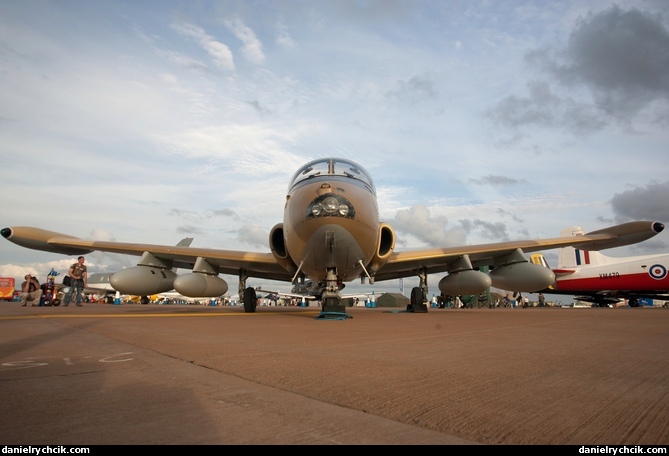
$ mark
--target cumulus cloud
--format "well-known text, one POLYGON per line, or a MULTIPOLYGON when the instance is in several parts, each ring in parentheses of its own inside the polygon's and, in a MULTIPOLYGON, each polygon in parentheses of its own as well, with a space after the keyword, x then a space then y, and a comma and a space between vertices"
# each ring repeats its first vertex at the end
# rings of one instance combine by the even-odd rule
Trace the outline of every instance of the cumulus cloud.
POLYGON ((580 135, 604 128, 606 122, 594 106, 577 101, 569 97, 560 97, 553 92, 549 83, 541 81, 532 81, 527 84, 528 96, 520 96, 512 95, 501 100, 492 108, 485 113, 486 117, 498 126, 514 129, 528 127, 557 128, 565 130, 575 135, 580 135))
POLYGON ((509 238, 506 225, 501 222, 489 222, 478 219, 472 220, 461 220, 460 223, 464 230, 469 233, 475 230, 484 238, 499 241, 509 240, 509 238))
MULTIPOLYGON (((485 112, 485 116, 493 125, 515 131, 538 127, 563 130, 577 136, 586 135, 603 129, 615 123, 631 130, 635 122, 665 123, 669 115, 669 32, 658 17, 637 9, 623 10, 616 5, 606 10, 579 18, 564 47, 533 49, 526 54, 526 61, 530 67, 548 76, 548 80, 533 80, 527 83, 527 94, 506 96, 485 112)), ((521 139, 516 132, 516 140, 521 139)))
POLYGON ((611 201, 611 205, 617 222, 623 222, 631 220, 651 220, 669 223, 669 181, 662 183, 654 182, 650 184, 615 194, 611 201))
POLYGON ((598 14, 591 13, 580 19, 571 34, 566 48, 555 57, 540 58, 536 51, 530 54, 528 58, 554 76, 561 83, 567 86, 585 85, 591 92, 595 105, 609 115, 622 121, 629 121, 644 108, 659 98, 666 102, 669 98, 669 32, 658 18, 636 9, 625 11, 616 5, 598 14))
MULTIPOLYGON (((663 183, 653 182, 647 185, 634 188, 614 195, 610 202, 616 223, 622 223, 634 220, 642 220, 659 221, 669 225, 669 180, 663 183)), ((642 254, 655 254, 666 251, 669 246, 659 236, 632 246, 629 250, 642 254)))
POLYGON ((445 217, 432 217, 428 208, 418 205, 414 205, 407 209, 398 210, 391 223, 397 231, 413 236, 425 244, 432 247, 439 247, 461 245, 465 242, 465 232, 459 227, 448 228, 448 219, 445 217))
POLYGON ((250 245, 262 248, 267 248, 269 240, 269 231, 256 225, 247 224, 241 227, 237 230, 237 239, 241 242, 250 245))

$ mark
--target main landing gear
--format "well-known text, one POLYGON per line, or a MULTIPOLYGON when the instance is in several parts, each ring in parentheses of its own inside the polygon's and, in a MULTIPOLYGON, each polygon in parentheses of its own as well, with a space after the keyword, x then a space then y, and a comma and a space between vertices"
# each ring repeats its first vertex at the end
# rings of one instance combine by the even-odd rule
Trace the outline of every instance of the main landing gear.
POLYGON ((412 288, 411 293, 411 300, 409 305, 407 305, 407 312, 422 313, 427 313, 427 309, 426 298, 428 289, 427 286, 427 274, 424 270, 418 273, 419 282, 419 286, 412 288))
POLYGON ((257 297, 256 290, 252 287, 246 287, 246 281, 248 277, 245 271, 241 270, 239 274, 239 295, 242 300, 243 304, 245 313, 253 313, 256 311, 257 303, 257 297))
POLYGON ((422 313, 427 313, 427 306, 425 302, 425 294, 424 290, 420 287, 413 287, 411 293, 411 300, 407 307, 407 312, 422 313))
POLYGON ((255 312, 257 305, 257 298, 256 291, 253 287, 248 287, 244 289, 243 298, 243 304, 245 312, 250 313, 255 312))

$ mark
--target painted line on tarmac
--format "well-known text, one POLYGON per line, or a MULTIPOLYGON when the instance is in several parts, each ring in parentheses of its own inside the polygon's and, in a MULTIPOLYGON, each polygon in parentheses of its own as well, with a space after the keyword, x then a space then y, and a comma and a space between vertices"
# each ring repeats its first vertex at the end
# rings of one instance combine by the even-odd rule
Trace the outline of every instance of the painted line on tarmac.
POLYGON ((182 313, 159 313, 137 314, 66 314, 54 315, 44 314, 9 316, 0 316, 0 321, 11 320, 36 319, 74 318, 142 318, 185 317, 246 317, 268 315, 318 315, 320 311, 284 311, 280 312, 265 312, 249 313, 245 312, 233 313, 224 312, 182 313))

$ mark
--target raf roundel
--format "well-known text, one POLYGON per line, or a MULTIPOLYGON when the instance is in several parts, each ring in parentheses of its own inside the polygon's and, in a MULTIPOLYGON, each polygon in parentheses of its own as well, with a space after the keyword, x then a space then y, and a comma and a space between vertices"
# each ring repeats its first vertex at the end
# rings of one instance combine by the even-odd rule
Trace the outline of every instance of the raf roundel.
POLYGON ((660 264, 653 264, 649 270, 649 274, 653 279, 660 280, 664 279, 667 275, 667 268, 664 266, 660 264))

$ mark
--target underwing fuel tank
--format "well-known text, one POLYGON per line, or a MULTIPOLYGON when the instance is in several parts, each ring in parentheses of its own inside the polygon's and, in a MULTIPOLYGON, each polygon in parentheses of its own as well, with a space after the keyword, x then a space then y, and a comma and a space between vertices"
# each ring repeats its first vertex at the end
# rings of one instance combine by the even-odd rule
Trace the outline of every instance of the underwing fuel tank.
POLYGON ((530 292, 538 291, 546 288, 555 282, 555 275, 552 270, 543 266, 525 262, 521 262, 495 268, 489 273, 494 287, 506 290, 530 292))
POLYGON ((225 294, 228 290, 228 286, 227 282, 219 277, 213 275, 198 273, 192 273, 179 276, 175 279, 173 283, 175 291, 184 296, 191 297, 217 297, 225 294))
POLYGON ((139 296, 147 296, 172 290, 174 288, 173 283, 177 275, 172 270, 148 267, 144 266, 137 266, 121 270, 113 274, 110 278, 110 283, 114 289, 123 294, 127 294, 139 296))
POLYGON ((445 295, 451 296, 480 294, 489 288, 492 282, 490 277, 486 274, 482 272, 473 270, 466 270, 446 275, 441 279, 438 285, 440 291, 445 295))

